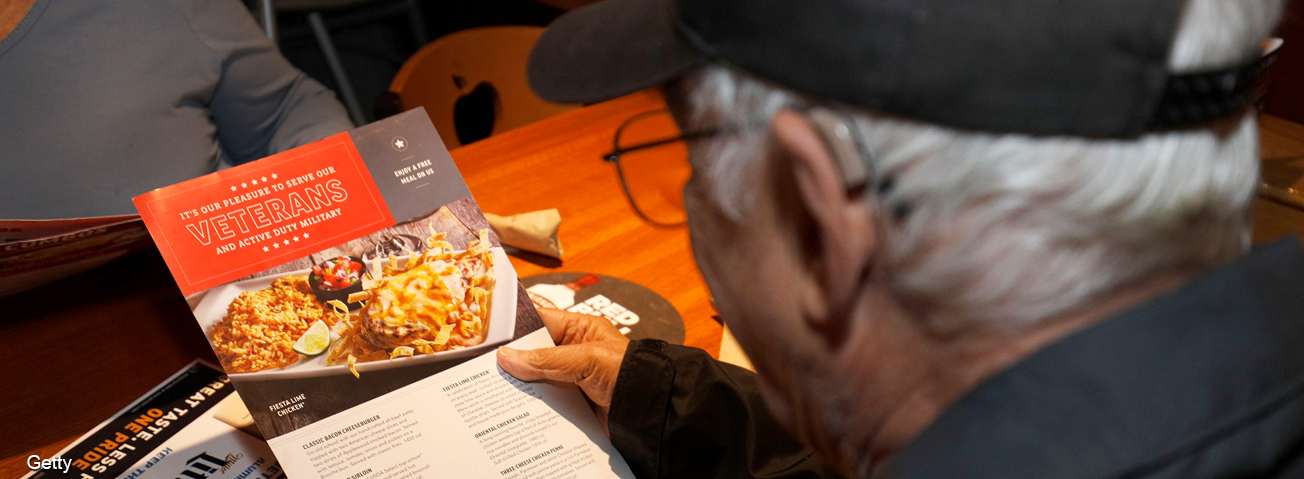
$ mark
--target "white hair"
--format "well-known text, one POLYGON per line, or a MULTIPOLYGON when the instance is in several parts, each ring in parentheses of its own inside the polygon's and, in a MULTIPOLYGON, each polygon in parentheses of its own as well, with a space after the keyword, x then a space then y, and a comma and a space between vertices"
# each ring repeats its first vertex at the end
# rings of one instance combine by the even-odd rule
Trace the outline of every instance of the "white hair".
MULTIPOLYGON (((882 248, 876 274, 911 308, 921 313, 934 331, 947 333, 975 326, 1014 329, 1082 307, 1103 294, 1166 271, 1215 268, 1242 255, 1250 245, 1251 205, 1258 181, 1258 137, 1255 111, 1213 124, 1177 130, 1153 132, 1131 139, 1096 139, 965 132, 854 109, 853 119, 874 156, 873 170, 892 177, 895 185, 884 194, 868 194, 877 211, 889 212, 904 201, 910 211, 897 222, 887 213, 878 216, 882 248)), ((1233 65, 1254 56, 1280 16, 1282 0, 1191 0, 1183 15, 1169 60, 1170 71, 1181 73, 1233 65)), ((810 99, 729 66, 717 65, 694 72, 683 78, 683 116, 688 125, 748 124, 787 108, 809 103, 810 99)), ((694 144, 694 154, 710 159, 696 172, 710 185, 717 203, 734 219, 743 219, 750 209, 755 160, 768 153, 769 130, 763 128, 694 144)))

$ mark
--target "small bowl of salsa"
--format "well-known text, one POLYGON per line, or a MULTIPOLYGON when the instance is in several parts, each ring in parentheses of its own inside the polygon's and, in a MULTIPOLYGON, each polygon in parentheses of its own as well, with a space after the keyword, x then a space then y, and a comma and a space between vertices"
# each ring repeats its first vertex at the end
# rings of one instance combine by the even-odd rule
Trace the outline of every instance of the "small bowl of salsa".
POLYGON ((360 306, 361 302, 349 303, 347 299, 350 294, 362 291, 362 277, 367 271, 367 267, 360 258, 349 256, 338 256, 324 261, 313 267, 309 277, 309 285, 319 301, 323 303, 334 300, 338 300, 347 304, 349 309, 354 309, 360 306))

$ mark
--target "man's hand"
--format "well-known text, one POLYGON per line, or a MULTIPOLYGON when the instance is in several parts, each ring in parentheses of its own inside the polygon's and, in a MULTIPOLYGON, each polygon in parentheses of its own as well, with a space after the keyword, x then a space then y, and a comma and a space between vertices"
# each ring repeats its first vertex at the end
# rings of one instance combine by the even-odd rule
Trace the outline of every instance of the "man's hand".
POLYGON ((499 365, 510 374, 523 381, 549 380, 575 383, 589 398, 602 425, 606 430, 608 413, 617 377, 629 340, 608 320, 601 317, 539 307, 539 314, 557 347, 520 351, 504 347, 499 348, 497 357, 499 365))

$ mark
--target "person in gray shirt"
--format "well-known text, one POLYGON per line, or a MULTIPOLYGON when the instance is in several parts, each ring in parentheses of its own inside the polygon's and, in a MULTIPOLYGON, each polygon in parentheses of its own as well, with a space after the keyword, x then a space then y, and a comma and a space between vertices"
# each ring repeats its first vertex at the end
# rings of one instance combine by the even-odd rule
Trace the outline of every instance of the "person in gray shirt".
POLYGON ((47 219, 136 213, 130 198, 145 192, 216 171, 223 160, 238 164, 299 146, 353 128, 345 111, 332 92, 289 64, 237 0, 16 0, 31 6, 7 35, 0 29, 0 181, 0 219, 47 219))

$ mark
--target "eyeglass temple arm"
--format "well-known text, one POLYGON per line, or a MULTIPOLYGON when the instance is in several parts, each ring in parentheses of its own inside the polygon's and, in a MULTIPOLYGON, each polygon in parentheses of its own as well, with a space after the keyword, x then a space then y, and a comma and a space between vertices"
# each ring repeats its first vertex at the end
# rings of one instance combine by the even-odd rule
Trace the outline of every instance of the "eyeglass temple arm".
POLYGON ((682 141, 714 136, 721 134, 738 130, 737 128, 714 127, 700 130, 692 130, 673 137, 650 141, 633 145, 623 148, 616 146, 610 151, 603 155, 604 161, 612 162, 617 160, 620 156, 626 153, 647 149, 682 141))

